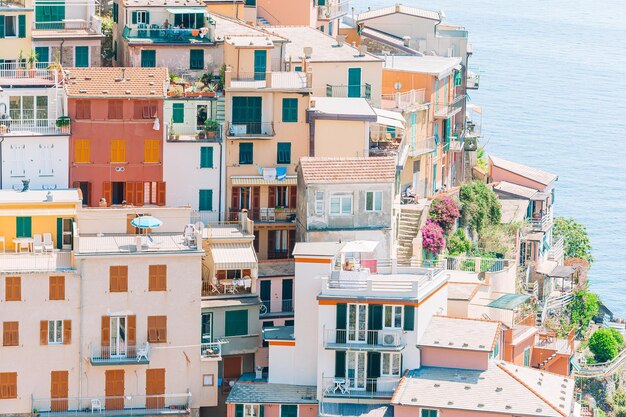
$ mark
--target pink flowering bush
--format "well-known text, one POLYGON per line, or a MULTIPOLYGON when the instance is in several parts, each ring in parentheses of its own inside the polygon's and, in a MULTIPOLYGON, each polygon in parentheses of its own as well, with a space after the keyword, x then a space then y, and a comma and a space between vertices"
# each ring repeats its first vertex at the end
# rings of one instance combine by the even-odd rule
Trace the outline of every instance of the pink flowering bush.
POLYGON ((450 197, 443 197, 441 198, 437 198, 432 201, 429 213, 429 217, 441 227, 447 236, 451 232, 457 220, 460 216, 460 208, 458 202, 454 199, 450 197))
POLYGON ((422 237, 422 243, 423 249, 432 254, 436 255, 442 251, 445 245, 445 241, 443 231, 441 227, 434 221, 432 219, 428 219, 425 224, 421 229, 422 237))

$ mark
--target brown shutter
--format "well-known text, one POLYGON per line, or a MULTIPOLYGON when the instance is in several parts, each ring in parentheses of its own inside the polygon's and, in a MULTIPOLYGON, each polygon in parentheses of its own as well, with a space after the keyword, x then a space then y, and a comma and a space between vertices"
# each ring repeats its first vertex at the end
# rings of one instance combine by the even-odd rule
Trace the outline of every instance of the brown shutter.
POLYGON ((71 339, 72 329, 71 320, 64 320, 63 323, 63 344, 71 344, 71 339))
POLYGON ((252 188, 252 207, 250 207, 254 210, 258 210, 260 207, 260 187, 256 186, 252 188))
POLYGON ((125 199, 127 204, 135 204, 135 184, 132 182, 126 182, 125 185, 125 199))
POLYGON ((109 271, 110 269, 109 275, 110 279, 109 291, 112 292, 117 292, 119 288, 118 270, 116 266, 110 266, 109 271))
POLYGON ((232 188, 231 201, 231 211, 234 212, 239 212, 240 208, 240 191, 241 193, 240 187, 234 187, 232 188))
POLYGON ((148 290, 151 291, 156 291, 157 286, 157 282, 156 265, 149 265, 149 286, 148 290))
POLYGON ((103 182, 103 198, 106 199, 107 206, 111 206, 112 191, 111 186, 112 188, 111 182, 107 181, 103 182))
POLYGON ((66 411, 68 408, 68 371, 51 371, 51 411, 59 412, 60 411, 66 411))
POLYGON ((130 315, 128 316, 127 317, 127 333, 128 345, 131 346, 135 346, 136 344, 136 316, 134 315, 130 315))
POLYGON ((157 182, 157 205, 160 206, 165 206, 166 202, 166 183, 164 182, 157 182))
POLYGON ((149 316, 147 317, 148 337, 148 341, 151 342, 156 342, 157 340, 157 336, 156 321, 154 316, 149 316))
POLYGON ((137 206, 143 206, 144 204, 144 183, 142 182, 136 182, 134 183, 135 187, 135 203, 133 203, 137 206))
POLYGON ((40 322, 40 344, 43 345, 47 345, 48 343, 48 321, 43 320, 41 321, 40 322))
POLYGON ((294 230, 289 230, 288 235, 288 248, 289 252, 287 253, 288 257, 292 257, 293 251, 295 247, 296 241, 296 231, 294 230))
POLYGON ((91 200, 93 195, 92 192, 92 184, 91 182, 87 182, 87 194, 86 198, 87 204, 89 206, 93 205, 91 200))
POLYGON ((294 209, 296 208, 297 198, 297 188, 296 186, 292 186, 290 187, 289 188, 289 207, 290 209, 294 209))
POLYGON ((5 279, 5 301, 21 301, 21 277, 17 276, 7 276, 5 279))
POLYGON ((160 316, 159 319, 160 324, 158 330, 159 334, 158 335, 158 340, 161 342, 166 342, 167 340, 167 316, 160 316))
POLYGON ((165 394, 165 369, 146 369, 146 408, 148 409, 163 408, 164 404, 164 398, 158 395, 165 394))
POLYGON ((118 273, 118 280, 120 287, 119 286, 119 291, 126 292, 128 291, 128 266, 119 266, 118 273))
POLYGON ((101 346, 106 347, 110 346, 110 317, 108 316, 102 316, 101 319, 101 346))
POLYGON ((276 206, 276 187, 274 186, 269 186, 268 189, 268 208, 275 208, 276 206))
POLYGON ((275 241, 276 233, 274 230, 268 230, 267 233, 268 238, 267 240, 268 244, 267 248, 268 254, 268 258, 272 260, 272 256, 270 254, 276 251, 275 241))

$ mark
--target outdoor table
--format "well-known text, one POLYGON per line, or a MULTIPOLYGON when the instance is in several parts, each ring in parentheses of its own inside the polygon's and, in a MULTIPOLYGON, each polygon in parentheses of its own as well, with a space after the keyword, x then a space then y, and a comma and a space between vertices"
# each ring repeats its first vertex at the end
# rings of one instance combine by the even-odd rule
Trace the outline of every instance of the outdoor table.
POLYGON ((26 243, 28 244, 28 248, 29 252, 32 252, 34 240, 33 238, 16 238, 12 240, 15 246, 15 252, 17 253, 21 244, 26 243))

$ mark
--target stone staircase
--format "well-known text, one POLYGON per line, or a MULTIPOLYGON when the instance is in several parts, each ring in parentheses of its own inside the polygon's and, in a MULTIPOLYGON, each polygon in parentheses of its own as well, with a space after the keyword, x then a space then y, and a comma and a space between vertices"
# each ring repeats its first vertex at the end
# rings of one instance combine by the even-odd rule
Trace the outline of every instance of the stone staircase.
POLYGON ((215 117, 217 122, 221 124, 225 123, 225 99, 224 95, 222 95, 218 97, 216 107, 216 113, 215 117))
POLYGON ((400 217, 398 227, 397 256, 398 264, 405 264, 410 263, 413 256, 413 240, 417 235, 421 227, 425 221, 428 213, 428 207, 409 206, 411 207, 401 207, 400 217))

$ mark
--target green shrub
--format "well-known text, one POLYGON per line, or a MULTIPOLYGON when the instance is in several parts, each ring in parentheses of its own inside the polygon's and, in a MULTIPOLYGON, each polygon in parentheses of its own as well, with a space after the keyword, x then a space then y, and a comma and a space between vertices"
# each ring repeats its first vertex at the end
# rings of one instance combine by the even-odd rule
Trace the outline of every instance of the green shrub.
MULTIPOLYGON (((623 336, 618 330, 613 328, 609 328, 610 331, 613 337, 616 341, 618 346, 619 351, 623 348, 624 344, 624 340, 623 336)), ((626 403, 623 405, 626 406, 626 403)))
POLYGON ((614 414, 615 417, 626 417, 626 407, 617 407, 619 408, 615 409, 614 414))
POLYGON ((463 224, 468 226, 472 230, 480 233, 485 226, 492 224, 498 224, 501 219, 501 206, 496 194, 481 181, 475 181, 461 185, 460 190, 461 214, 463 224))
POLYGON ((618 391, 614 393, 613 398, 613 402, 616 407, 626 407, 626 392, 622 391, 618 391))
POLYGON ((459 228, 453 235, 448 238, 447 243, 447 250, 449 255, 454 256, 465 254, 470 251, 472 246, 470 240, 466 237, 464 229, 459 228))
POLYGON ((594 355, 597 362, 601 363, 609 361, 616 357, 618 353, 618 344, 612 334, 611 329, 601 328, 596 331, 591 337, 589 341, 589 348, 594 355))

